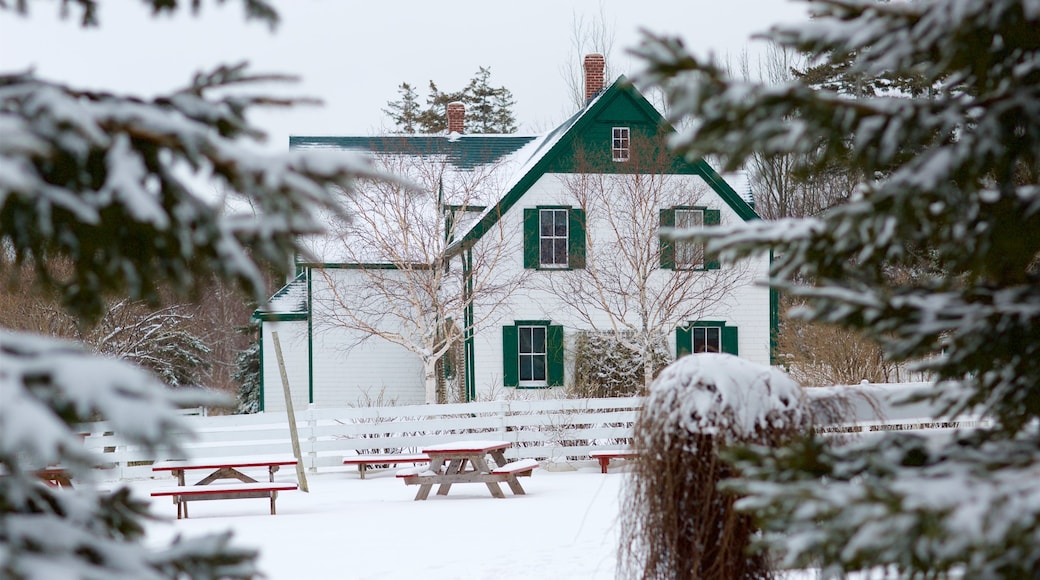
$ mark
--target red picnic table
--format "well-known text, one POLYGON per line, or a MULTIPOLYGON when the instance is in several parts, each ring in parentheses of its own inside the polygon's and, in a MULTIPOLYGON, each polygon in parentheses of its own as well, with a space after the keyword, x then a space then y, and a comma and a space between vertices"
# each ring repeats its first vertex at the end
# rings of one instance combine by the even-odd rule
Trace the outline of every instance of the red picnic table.
POLYGON ((430 465, 400 470, 396 475, 403 479, 406 485, 421 485, 414 500, 426 500, 434 484, 439 485, 437 495, 447 495, 452 485, 458 483, 485 483, 493 497, 505 498, 499 483, 506 482, 515 496, 526 494, 516 476, 530 474, 538 465, 537 461, 529 459, 507 462, 503 452, 513 444, 500 441, 462 441, 429 446, 421 449, 430 459, 430 465), (497 467, 491 468, 487 461, 489 456, 497 467))
POLYGON ((177 518, 188 518, 187 501, 246 498, 270 498, 271 515, 276 514, 275 505, 278 491, 296 490, 299 484, 292 482, 274 482, 274 474, 283 466, 296 465, 297 461, 292 455, 266 457, 219 458, 211 459, 162 461, 153 465, 152 470, 156 472, 167 471, 177 478, 178 483, 177 487, 159 488, 152 490, 151 496, 171 496, 178 509, 177 518), (266 468, 269 474, 267 482, 259 481, 240 471, 248 468, 266 468), (191 485, 186 485, 186 471, 211 471, 208 475, 191 485), (236 480, 232 483, 215 483, 221 480, 236 480))

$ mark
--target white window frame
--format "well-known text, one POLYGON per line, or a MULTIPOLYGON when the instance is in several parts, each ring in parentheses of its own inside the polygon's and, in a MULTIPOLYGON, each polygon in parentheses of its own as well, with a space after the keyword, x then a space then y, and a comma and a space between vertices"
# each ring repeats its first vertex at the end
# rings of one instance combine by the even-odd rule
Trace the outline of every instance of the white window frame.
POLYGON ((539 208, 539 215, 538 230, 539 236, 538 240, 539 246, 539 265, 543 268, 567 268, 569 255, 569 210, 562 208, 539 208), (544 220, 547 215, 551 215, 553 220, 551 231, 547 235, 544 226, 544 220), (562 241, 563 249, 562 262, 558 261, 560 257, 556 251, 558 244, 562 241), (556 229, 561 219, 564 228, 563 235, 558 234, 556 229), (544 250, 548 241, 552 249, 547 257, 544 250))
POLYGON ((543 386, 548 385, 548 328, 541 325, 519 325, 517 329, 517 359, 518 369, 517 373, 518 385, 522 387, 543 386), (534 378, 533 373, 530 378, 524 378, 524 357, 532 359, 540 358, 542 363, 541 367, 542 375, 540 379, 534 378), (529 353, 524 351, 524 337, 525 333, 531 334, 529 342, 531 346, 529 353), (540 350, 536 348, 534 332, 541 331, 541 346, 540 350))
POLYGON ((611 144, 612 160, 616 162, 627 162, 630 158, 631 136, 629 127, 612 127, 612 133, 611 144))
POLYGON ((714 352, 719 353, 723 352, 722 347, 722 338, 723 332, 722 327, 716 326, 695 326, 690 329, 691 333, 691 348, 693 353, 704 352, 714 352), (700 341, 702 346, 698 350, 698 341, 700 341))
MULTIPOLYGON (((674 268, 678 270, 702 270, 706 269, 704 246, 703 242, 687 240, 675 240, 674 245, 674 268)), ((704 226, 705 214, 704 209, 694 208, 674 208, 674 229, 680 229, 704 226)))

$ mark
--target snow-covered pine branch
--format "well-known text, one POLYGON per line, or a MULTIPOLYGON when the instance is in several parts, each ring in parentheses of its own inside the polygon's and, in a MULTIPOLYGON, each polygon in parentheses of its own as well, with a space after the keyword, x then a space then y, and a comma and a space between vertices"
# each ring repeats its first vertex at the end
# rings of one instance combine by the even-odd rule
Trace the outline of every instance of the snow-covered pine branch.
POLYGON ((873 2, 854 0, 811 0, 812 21, 773 29, 764 36, 786 48, 808 51, 810 58, 864 79, 912 78, 922 90, 860 93, 791 83, 770 87, 729 79, 719 67, 689 54, 677 39, 648 36, 639 50, 649 69, 643 77, 668 91, 673 119, 691 118, 672 143, 688 156, 716 155, 735 168, 755 154, 810 153, 798 169, 810 172, 827 163, 838 163, 861 180, 850 201, 809 220, 749 225, 689 234, 695 239, 711 239, 709 248, 736 256, 773 251, 772 286, 805 299, 800 315, 809 320, 838 324, 876 339, 892 361, 922 361, 935 380, 930 393, 953 412, 976 412, 993 420, 994 428, 948 440, 923 441, 907 434, 891 434, 837 450, 819 438, 810 438, 785 450, 751 449, 735 458, 742 477, 733 488, 749 497, 740 505, 760 516, 770 532, 763 539, 791 565, 822 565, 832 575, 876 567, 894 567, 900 574, 933 577, 954 572, 965 577, 1028 577, 1040 567, 1040 506, 1033 492, 1017 483, 1034 478, 1040 465, 1035 425, 1040 412, 1040 122, 1040 0, 873 2))

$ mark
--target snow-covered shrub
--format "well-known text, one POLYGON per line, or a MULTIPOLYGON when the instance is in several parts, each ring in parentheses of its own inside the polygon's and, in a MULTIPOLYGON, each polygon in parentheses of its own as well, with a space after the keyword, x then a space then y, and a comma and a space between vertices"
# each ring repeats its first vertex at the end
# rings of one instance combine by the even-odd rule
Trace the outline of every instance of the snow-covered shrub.
POLYGON ((770 576, 771 565, 766 554, 748 552, 756 528, 750 516, 734 510, 738 495, 717 488, 720 482, 736 474, 733 468, 720 458, 720 453, 733 445, 755 443, 776 446, 808 430, 809 416, 798 385, 781 371, 726 354, 703 353, 684 356, 663 370, 653 384, 634 428, 632 447, 638 453, 623 498, 619 569, 623 577, 650 579, 703 578, 761 578, 770 576))
MULTIPOLYGON (((568 395, 579 398, 616 397, 638 396, 644 394, 644 380, 645 366, 641 355, 621 343, 613 333, 583 331, 576 334, 574 345, 574 380, 568 389, 568 395)), ((669 362, 670 358, 665 345, 661 343, 652 354, 654 368, 659 369, 669 362)))

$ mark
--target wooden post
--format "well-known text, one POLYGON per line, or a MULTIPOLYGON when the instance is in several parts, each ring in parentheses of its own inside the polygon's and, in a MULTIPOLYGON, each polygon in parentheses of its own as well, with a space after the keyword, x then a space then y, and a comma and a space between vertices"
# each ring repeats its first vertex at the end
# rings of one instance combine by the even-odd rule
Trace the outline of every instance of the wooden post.
POLYGON ((306 479, 298 433, 287 375, 277 332, 273 330, 272 338, 279 367, 284 394, 291 438, 293 452, 297 461, 296 466, 297 474, 299 482, 299 489, 304 492, 309 492, 306 479))

